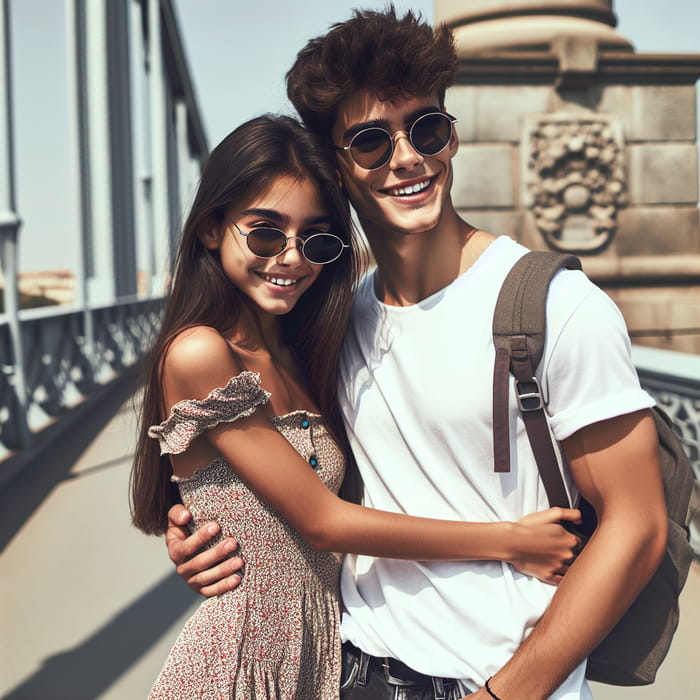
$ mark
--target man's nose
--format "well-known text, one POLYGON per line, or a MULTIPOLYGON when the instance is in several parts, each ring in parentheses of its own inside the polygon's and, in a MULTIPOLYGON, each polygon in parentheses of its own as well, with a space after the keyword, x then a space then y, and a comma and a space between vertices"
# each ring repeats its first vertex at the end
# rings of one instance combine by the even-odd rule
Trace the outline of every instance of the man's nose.
POLYGON ((413 146, 411 142, 407 131, 398 131, 391 136, 394 142, 394 147, 390 162, 392 168, 411 167, 422 162, 424 158, 413 146))

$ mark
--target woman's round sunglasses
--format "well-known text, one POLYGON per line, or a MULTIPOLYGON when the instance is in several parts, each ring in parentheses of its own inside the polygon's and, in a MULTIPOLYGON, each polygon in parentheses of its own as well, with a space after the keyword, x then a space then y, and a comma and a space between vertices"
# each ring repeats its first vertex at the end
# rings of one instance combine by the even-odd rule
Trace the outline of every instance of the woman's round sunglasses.
POLYGON ((364 169, 371 170, 378 169, 387 163, 391 159, 395 146, 395 136, 399 133, 405 134, 414 149, 423 156, 433 156, 438 154, 448 145, 451 135, 453 125, 458 120, 445 112, 433 112, 421 116, 416 119, 407 131, 398 131, 393 134, 381 127, 370 127, 362 130, 355 134, 346 146, 335 146, 336 149, 348 151, 356 164, 364 169))
POLYGON ((271 258, 279 256, 287 249, 290 240, 295 240, 299 242, 298 246, 302 254, 307 261, 316 264, 326 264, 337 260, 341 255, 344 249, 351 247, 334 234, 323 232, 315 233, 307 237, 295 236, 287 236, 282 230, 270 227, 254 228, 247 232, 242 231, 235 222, 231 222, 241 235, 245 237, 249 250, 258 257, 271 258))

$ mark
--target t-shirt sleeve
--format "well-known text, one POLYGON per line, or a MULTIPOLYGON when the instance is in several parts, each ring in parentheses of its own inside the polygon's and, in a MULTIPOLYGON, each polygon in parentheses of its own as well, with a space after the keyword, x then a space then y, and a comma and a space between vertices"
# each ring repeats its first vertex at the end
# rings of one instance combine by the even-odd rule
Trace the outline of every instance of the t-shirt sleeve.
POLYGON ((554 278, 548 299, 547 326, 542 382, 553 432, 557 440, 563 440, 584 426, 603 420, 653 406, 655 401, 641 386, 631 358, 631 342, 621 313, 610 297, 592 283, 581 272, 562 272, 554 278))
POLYGON ((244 371, 230 379, 224 387, 213 389, 204 400, 192 399, 180 401, 172 407, 170 416, 161 424, 149 427, 148 436, 159 440, 161 454, 179 454, 185 451, 194 439, 206 431, 224 422, 232 422, 251 415, 257 407, 269 401, 270 394, 260 386, 260 375, 249 371, 244 371))

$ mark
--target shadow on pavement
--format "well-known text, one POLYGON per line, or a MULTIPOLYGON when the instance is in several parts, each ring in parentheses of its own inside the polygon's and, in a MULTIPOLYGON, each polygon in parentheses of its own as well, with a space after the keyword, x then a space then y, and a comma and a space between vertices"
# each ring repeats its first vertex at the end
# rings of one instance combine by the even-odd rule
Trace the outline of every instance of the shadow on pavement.
POLYGON ((0 485, 0 552, 2 552, 23 524, 43 502, 57 484, 72 477, 69 472, 84 451, 134 391, 138 375, 137 369, 132 367, 126 370, 121 376, 102 388, 37 436, 35 446, 9 459, 0 465, 3 470, 13 472, 14 476, 6 483, 0 485))
POLYGON ((40 698, 55 700, 94 700, 135 664, 138 660, 188 608, 193 602, 194 596, 174 572, 167 577, 87 639, 78 647, 46 659, 40 669, 4 696, 2 700, 36 700, 40 698))

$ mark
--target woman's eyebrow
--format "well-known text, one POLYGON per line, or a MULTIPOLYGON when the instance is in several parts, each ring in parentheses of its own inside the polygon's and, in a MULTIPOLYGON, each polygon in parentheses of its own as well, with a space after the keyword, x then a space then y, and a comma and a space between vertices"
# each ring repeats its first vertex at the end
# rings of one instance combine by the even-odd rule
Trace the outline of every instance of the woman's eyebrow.
POLYGON ((283 223, 287 218, 276 210, 252 207, 241 211, 241 216, 258 216, 262 218, 269 219, 278 222, 283 223))
MULTIPOLYGON (((258 216, 262 218, 270 220, 280 225, 288 223, 289 217, 275 210, 252 207, 241 212, 241 216, 258 216)), ((331 217, 327 214, 316 215, 304 220, 304 225, 309 226, 320 224, 331 224, 331 217)))

